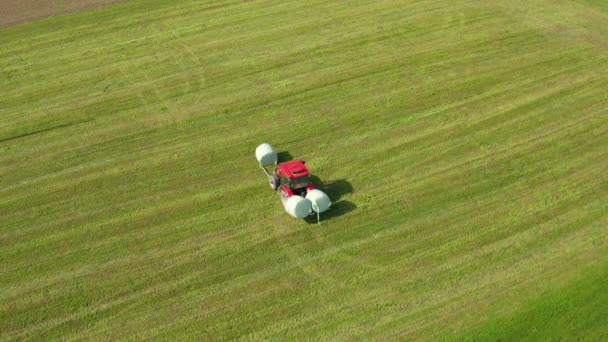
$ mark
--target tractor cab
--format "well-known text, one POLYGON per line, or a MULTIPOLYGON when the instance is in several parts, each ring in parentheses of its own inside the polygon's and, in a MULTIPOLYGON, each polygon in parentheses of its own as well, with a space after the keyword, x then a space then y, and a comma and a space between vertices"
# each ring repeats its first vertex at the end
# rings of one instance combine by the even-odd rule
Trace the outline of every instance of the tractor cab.
POLYGON ((284 163, 277 166, 275 172, 275 179, 277 187, 283 190, 288 197, 297 194, 295 195, 305 196, 308 191, 314 189, 314 185, 310 179, 310 174, 303 161, 292 161, 290 162, 284 163))

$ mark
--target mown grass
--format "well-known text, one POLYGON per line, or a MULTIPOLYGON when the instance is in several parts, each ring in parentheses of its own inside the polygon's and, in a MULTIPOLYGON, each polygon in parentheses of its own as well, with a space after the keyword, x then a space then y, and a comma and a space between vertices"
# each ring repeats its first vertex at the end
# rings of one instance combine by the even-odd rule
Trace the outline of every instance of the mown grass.
MULTIPOLYGON (((608 94, 607 11, 602 2, 418 2, 389 0, 381 2, 269 1, 242 2, 136 1, 0 30, 0 244, 0 329, 3 339, 47 338, 339 338, 412 339, 463 335, 494 319, 524 312, 548 291, 578 277, 582 268, 595 269, 608 253, 608 149, 608 94), (260 142, 268 142, 306 163, 337 200, 321 227, 290 219, 266 184, 252 153, 260 142)), ((579 326, 604 334, 604 324, 591 322, 573 305, 567 315, 581 322, 579 326)), ((590 278, 590 294, 597 293, 598 278, 590 278)))
POLYGON ((540 340, 562 340, 567 339, 597 341, 606 340, 608 336, 605 326, 608 325, 608 318, 605 314, 605 309, 608 305, 608 293, 605 289, 605 285, 608 281, 608 264, 604 259, 602 264, 584 272, 565 287, 551 290, 526 305, 511 317, 504 317, 492 320, 483 326, 461 337, 464 340, 485 340, 518 341, 527 340, 531 341, 540 340))

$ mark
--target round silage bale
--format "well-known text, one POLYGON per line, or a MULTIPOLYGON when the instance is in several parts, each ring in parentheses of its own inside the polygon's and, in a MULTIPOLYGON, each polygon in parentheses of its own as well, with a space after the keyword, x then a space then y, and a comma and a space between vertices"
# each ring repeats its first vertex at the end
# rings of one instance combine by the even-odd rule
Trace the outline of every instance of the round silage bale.
POLYGON ((289 197, 285 203, 285 208, 288 214, 296 218, 302 219, 306 217, 310 214, 311 210, 311 202, 300 196, 294 195, 289 197))
POLYGON ((271 145, 267 143, 263 143, 257 147, 255 152, 256 158, 260 164, 260 165, 264 167, 276 164, 277 162, 277 153, 275 149, 271 145))
POLYGON ((306 194, 306 199, 310 201, 312 210, 318 213, 321 213, 329 209, 331 205, 331 201, 327 195, 322 191, 317 189, 313 189, 306 194))

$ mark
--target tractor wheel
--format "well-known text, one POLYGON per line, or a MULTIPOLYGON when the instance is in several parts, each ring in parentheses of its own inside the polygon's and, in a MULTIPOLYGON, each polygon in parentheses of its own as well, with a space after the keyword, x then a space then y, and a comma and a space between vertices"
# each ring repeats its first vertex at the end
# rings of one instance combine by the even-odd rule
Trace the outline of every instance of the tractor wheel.
POLYGON ((286 201, 289 197, 288 193, 282 188, 281 188, 278 190, 279 196, 282 200, 286 201))
POLYGON ((269 176, 269 180, 270 186, 271 188, 276 191, 278 189, 279 183, 279 178, 275 176, 271 176, 270 178, 269 176))
POLYGON ((285 190, 281 188, 280 187, 277 191, 278 196, 280 201, 284 208, 286 203, 286 202, 289 197, 285 190))

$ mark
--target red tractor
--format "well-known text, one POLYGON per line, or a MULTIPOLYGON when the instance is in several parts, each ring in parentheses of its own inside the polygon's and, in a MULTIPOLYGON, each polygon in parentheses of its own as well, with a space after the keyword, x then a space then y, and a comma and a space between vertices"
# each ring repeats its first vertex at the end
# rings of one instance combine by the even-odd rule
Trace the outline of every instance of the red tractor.
POLYGON ((271 145, 267 144, 261 144, 256 150, 256 157, 260 166, 267 175, 271 188, 277 191, 285 210, 291 215, 297 218, 303 218, 315 212, 319 214, 329 209, 331 202, 328 196, 320 190, 316 189, 310 178, 310 173, 306 166, 304 161, 292 161, 283 163, 277 165, 277 153, 271 145), (267 168, 274 165, 274 170, 271 174, 267 168))
POLYGON ((277 165, 270 181, 270 184, 272 188, 279 191, 279 193, 285 197, 289 197, 295 194, 300 196, 305 197, 307 193, 316 188, 310 178, 310 174, 303 161, 292 161, 277 165))

